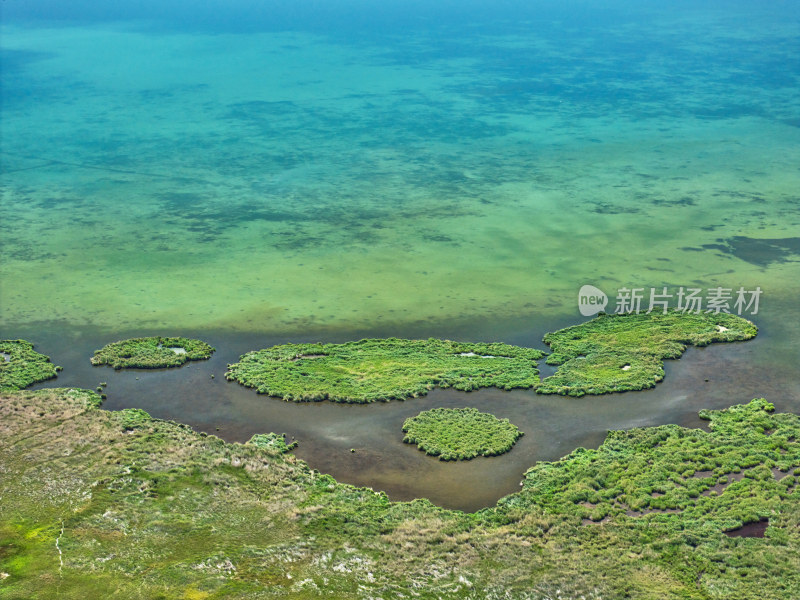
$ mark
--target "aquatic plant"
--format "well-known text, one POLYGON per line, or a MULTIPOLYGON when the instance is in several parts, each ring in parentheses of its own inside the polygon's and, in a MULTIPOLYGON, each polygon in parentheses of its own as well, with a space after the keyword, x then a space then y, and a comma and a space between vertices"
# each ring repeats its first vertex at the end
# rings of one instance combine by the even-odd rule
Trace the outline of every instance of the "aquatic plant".
POLYGON ((203 341, 180 337, 146 337, 142 338, 134 338, 111 343, 96 351, 91 359, 93 365, 110 365, 116 369, 131 368, 164 368, 181 366, 188 361, 208 359, 215 349, 203 341))
POLYGON ((49 357, 33 350, 33 344, 25 340, 0 340, 0 391, 10 391, 23 389, 33 384, 54 378, 61 369, 51 363, 49 357))
POLYGON ((392 503, 384 493, 340 483, 294 457, 249 444, 228 443, 177 423, 150 419, 142 412, 98 410, 99 397, 91 391, 49 389, 0 395, 0 462, 3 468, 3 501, 0 505, 0 588, 7 597, 123 598, 160 597, 258 597, 401 598, 412 588, 422 598, 679 598, 697 600, 710 598, 795 600, 800 594, 800 416, 776 413, 766 400, 700 414, 709 421, 709 432, 669 425, 612 432, 597 450, 578 449, 558 461, 537 463, 526 473, 521 491, 501 499, 495 507, 469 514, 440 508, 425 500, 392 503), (746 533, 748 523, 760 523, 756 538, 730 538, 724 532, 746 533))
POLYGON ((543 351, 497 343, 463 343, 437 339, 411 340, 390 338, 386 339, 368 339, 340 344, 286 344, 244 354, 238 363, 230 365, 225 378, 254 388, 260 393, 295 401, 312 401, 329 400, 337 402, 360 403, 406 399, 424 395, 435 386, 468 391, 486 387, 506 389, 534 387, 539 381, 536 361, 544 356, 543 351))
POLYGON ((297 440, 287 444, 285 439, 285 435, 271 432, 264 434, 254 434, 247 443, 260 448, 268 448, 282 454, 290 451, 298 446, 297 440))
POLYGON ((547 358, 547 364, 559 366, 555 374, 544 379, 536 389, 538 393, 578 396, 645 389, 653 387, 664 378, 663 359, 679 359, 688 345, 705 346, 711 343, 749 340, 757 335, 757 326, 745 319, 728 313, 689 313, 671 311, 665 314, 660 312, 616 315, 602 314, 588 322, 547 334, 543 338, 553 351, 547 358))
POLYGON ((523 433, 507 419, 500 419, 490 413, 483 413, 473 408, 452 409, 448 408, 436 408, 418 413, 404 422, 402 431, 406 433, 403 441, 417 446, 431 456, 438 456, 440 460, 468 460, 480 456, 494 456, 502 454, 510 450, 516 441, 523 433))

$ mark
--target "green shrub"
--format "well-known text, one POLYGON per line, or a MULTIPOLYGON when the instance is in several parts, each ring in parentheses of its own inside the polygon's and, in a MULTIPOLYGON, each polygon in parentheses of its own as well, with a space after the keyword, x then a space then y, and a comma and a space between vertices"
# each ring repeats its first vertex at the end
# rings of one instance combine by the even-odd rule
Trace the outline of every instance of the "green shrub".
POLYGON ((114 413, 114 416, 126 431, 140 427, 151 420, 151 416, 145 410, 134 408, 124 409, 114 413))

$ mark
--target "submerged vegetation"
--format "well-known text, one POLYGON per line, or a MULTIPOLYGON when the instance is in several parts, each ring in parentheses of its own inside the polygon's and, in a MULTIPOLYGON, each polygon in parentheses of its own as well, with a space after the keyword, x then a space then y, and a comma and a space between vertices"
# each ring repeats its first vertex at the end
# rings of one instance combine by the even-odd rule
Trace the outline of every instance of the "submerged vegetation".
POLYGON ((365 403, 377 401, 400 400, 424 395, 435 386, 468 391, 486 387, 497 387, 502 389, 531 388, 539 382, 536 360, 544 356, 543 351, 497 343, 463 343, 433 339, 411 340, 389 338, 385 339, 368 339, 340 344, 285 344, 243 355, 238 363, 229 366, 226 377, 265 394, 293 401, 314 401, 327 400, 350 403, 365 403))
POLYGON ((0 340, 0 391, 11 391, 23 389, 33 384, 55 378, 60 368, 51 363, 49 357, 33 350, 33 344, 24 340, 0 340))
POLYGON ((610 315, 602 314, 593 320, 545 335, 544 340, 553 350, 546 360, 547 364, 559 366, 555 374, 545 379, 537 388, 538 393, 578 396, 647 389, 653 387, 664 378, 663 359, 679 359, 688 345, 705 346, 711 343, 747 340, 756 336, 758 330, 753 323, 735 315, 723 313, 689 313, 672 311, 665 313, 610 315))
POLYGON ((800 592, 800 416, 775 413, 764 399, 720 411, 703 411, 710 432, 671 425, 613 432, 597 450, 578 449, 560 461, 537 463, 526 473, 522 490, 501 500, 497 506, 470 514, 438 508, 425 500, 392 503, 383 493, 339 483, 275 447, 228 443, 176 423, 151 419, 142 412, 98 410, 99 396, 90 391, 49 389, 0 395, 0 461, 3 471, 0 517, 0 596, 12 598, 53 597, 72 599, 289 597, 294 598, 407 598, 410 588, 419 598, 579 598, 795 600, 800 592))
POLYGON ((110 365, 116 369, 129 368, 163 368, 180 366, 189 361, 208 359, 215 349, 203 341, 179 337, 147 337, 135 338, 111 343, 96 351, 91 359, 92 365, 110 365))
POLYGON ((417 446, 431 456, 437 456, 442 460, 468 460, 480 456, 494 456, 502 454, 510 450, 516 441, 523 433, 507 419, 499 419, 492 414, 480 412, 473 408, 450 409, 446 408, 436 408, 421 412, 405 421, 402 429, 406 434, 403 441, 417 446))

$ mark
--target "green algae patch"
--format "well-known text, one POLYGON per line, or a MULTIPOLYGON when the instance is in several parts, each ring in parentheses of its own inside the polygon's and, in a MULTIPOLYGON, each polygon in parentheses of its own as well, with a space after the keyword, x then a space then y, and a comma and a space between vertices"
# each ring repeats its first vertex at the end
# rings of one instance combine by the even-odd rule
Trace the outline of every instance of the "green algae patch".
POLYGON ((389 339, 368 339, 340 344, 286 344, 244 354, 238 363, 230 365, 226 375, 228 379, 256 389, 260 393, 293 401, 316 401, 327 400, 346 403, 367 403, 377 401, 401 400, 421 396, 436 386, 467 391, 488 387, 505 389, 530 388, 539 383, 536 361, 545 355, 542 351, 499 343, 463 343, 437 339, 415 340, 389 339))
POLYGON ((507 419, 500 419, 490 413, 483 413, 473 408, 450 409, 446 408, 436 408, 431 410, 423 411, 405 421, 402 429, 406 434, 403 441, 417 446, 431 456, 438 456, 440 460, 469 460, 479 456, 495 456, 508 452, 523 433, 507 419))
POLYGON ((200 340, 178 337, 146 337, 136 338, 111 343, 96 351, 91 359, 92 365, 110 365, 116 369, 131 368, 140 368, 144 369, 178 367, 189 361, 209 359, 215 349, 206 343, 200 340))
POLYGON ((757 335, 757 327, 748 320, 726 313, 689 313, 671 311, 667 313, 609 315, 603 314, 588 322, 544 335, 544 341, 554 351, 547 358, 547 364, 559 366, 555 374, 543 380, 536 388, 537 393, 577 396, 648 389, 653 387, 664 378, 663 359, 679 359, 688 345, 706 346, 712 343, 749 340, 757 335))
POLYGON ((34 351, 33 344, 25 340, 0 340, 0 391, 13 391, 23 389, 33 384, 55 378, 60 368, 51 363, 49 357, 34 351))
POLYGON ((269 432, 271 433, 253 435, 247 443, 248 444, 261 448, 266 448, 282 454, 289 452, 298 446, 298 442, 294 441, 288 444, 286 443, 285 436, 286 435, 269 432))

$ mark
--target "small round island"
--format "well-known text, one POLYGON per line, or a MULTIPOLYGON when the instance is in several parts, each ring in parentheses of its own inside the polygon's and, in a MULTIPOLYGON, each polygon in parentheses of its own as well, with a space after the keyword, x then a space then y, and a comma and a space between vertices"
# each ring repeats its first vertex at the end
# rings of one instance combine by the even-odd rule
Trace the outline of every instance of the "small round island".
POLYGON ((523 433, 507 419, 500 419, 489 413, 483 413, 473 408, 435 408, 420 413, 406 420, 403 426, 404 442, 414 444, 431 456, 438 456, 440 460, 468 460, 480 456, 495 456, 508 452, 523 433))
POLYGON ((150 369, 176 367, 180 366, 191 360, 202 360, 210 358, 215 349, 206 343, 200 340, 178 337, 145 337, 143 338, 134 338, 111 343, 96 351, 91 359, 92 365, 111 365, 114 369, 131 368, 150 369))

